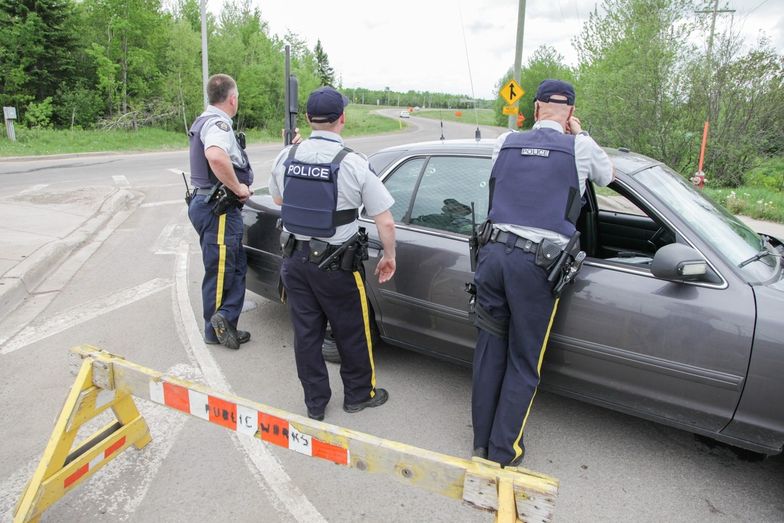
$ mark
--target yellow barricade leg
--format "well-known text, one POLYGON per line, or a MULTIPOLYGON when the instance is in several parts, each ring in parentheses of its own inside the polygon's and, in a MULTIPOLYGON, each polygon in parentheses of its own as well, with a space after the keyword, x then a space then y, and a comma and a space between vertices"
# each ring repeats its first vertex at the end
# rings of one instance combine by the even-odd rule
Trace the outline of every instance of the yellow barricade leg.
POLYGON ((68 395, 43 455, 16 508, 13 523, 38 522, 44 510, 60 499, 74 487, 89 477, 130 445, 140 449, 151 441, 148 428, 128 393, 102 389, 93 385, 93 360, 87 358, 82 363, 75 382, 68 395), (79 444, 76 449, 71 450, 81 426, 109 408, 113 409, 117 421, 109 423, 79 444))

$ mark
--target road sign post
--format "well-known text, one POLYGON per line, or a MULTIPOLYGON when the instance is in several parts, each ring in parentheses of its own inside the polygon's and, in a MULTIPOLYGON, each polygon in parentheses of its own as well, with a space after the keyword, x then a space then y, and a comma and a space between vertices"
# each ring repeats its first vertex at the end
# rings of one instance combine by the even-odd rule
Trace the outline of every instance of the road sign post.
POLYGON ((6 106, 3 107, 4 117, 7 135, 11 141, 16 141, 15 133, 14 128, 13 121, 17 119, 16 107, 10 107, 6 106))

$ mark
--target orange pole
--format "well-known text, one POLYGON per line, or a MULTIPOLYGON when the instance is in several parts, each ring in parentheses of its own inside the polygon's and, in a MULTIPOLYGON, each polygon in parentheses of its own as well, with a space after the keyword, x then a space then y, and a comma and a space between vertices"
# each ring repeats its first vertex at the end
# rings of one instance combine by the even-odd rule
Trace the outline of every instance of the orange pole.
POLYGON ((709 127, 709 123, 707 120, 704 125, 704 128, 700 153, 699 162, 699 166, 698 171, 703 172, 704 155, 707 142, 708 133, 709 127))

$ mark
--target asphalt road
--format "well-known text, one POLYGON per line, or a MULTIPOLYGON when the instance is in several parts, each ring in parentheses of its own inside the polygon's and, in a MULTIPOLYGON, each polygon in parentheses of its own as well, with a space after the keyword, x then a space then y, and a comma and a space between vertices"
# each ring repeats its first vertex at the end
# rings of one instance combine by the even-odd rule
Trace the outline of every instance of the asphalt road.
MULTIPOLYGON (((21 491, 37 463, 73 379, 68 369, 67 350, 74 345, 92 344, 138 363, 292 412, 305 413, 292 352, 292 332, 285 307, 249 293, 256 307, 244 313, 239 324, 254 336, 240 351, 190 346, 189 339, 199 335, 201 262, 197 238, 186 217, 180 170, 187 170, 187 151, 0 162, 0 197, 33 189, 42 192, 109 186, 125 186, 139 196, 130 209, 108 225, 90 251, 71 256, 82 264, 70 272, 56 271, 51 278, 66 279, 58 292, 45 297, 45 306, 27 305, 0 322, 0 334, 13 329, 16 350, 0 354, 0 403, 4 409, 0 434, 0 518, 6 522, 21 491)), ((390 478, 360 473, 254 441, 142 400, 138 404, 151 429, 153 442, 142 451, 127 451, 45 513, 43 521, 383 521, 490 521, 490 516, 441 497, 398 484, 390 478)), ((562 485, 555 512, 558 521, 784 521, 784 456, 754 462, 726 447, 706 445, 691 434, 546 393, 539 394, 527 426, 527 468, 557 477, 562 485)), ((341 386, 336 366, 330 366, 334 399, 326 413, 327 422, 447 454, 470 456, 470 370, 382 344, 376 351, 377 382, 391 392, 386 406, 349 416, 339 407, 341 386)), ((439 122, 411 117, 409 132, 346 140, 350 148, 369 153, 388 145, 439 138, 439 122)), ((265 185, 278 146, 249 146, 257 187, 265 185)), ((446 138, 473 138, 473 126, 445 123, 446 138)), ((488 129, 483 134, 493 138, 500 130, 488 129)))

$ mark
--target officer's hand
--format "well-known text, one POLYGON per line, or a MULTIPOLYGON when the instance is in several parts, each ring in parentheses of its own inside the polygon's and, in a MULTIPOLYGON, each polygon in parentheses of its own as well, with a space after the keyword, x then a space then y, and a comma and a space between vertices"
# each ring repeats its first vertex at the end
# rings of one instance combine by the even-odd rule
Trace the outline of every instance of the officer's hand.
POLYGON ((390 258, 386 256, 383 256, 377 265, 375 270, 375 274, 380 278, 378 280, 380 284, 389 281, 393 276, 395 272, 396 268, 396 263, 394 258, 390 258))
POLYGON ((567 125, 567 131, 571 134, 575 135, 579 134, 582 130, 581 124, 579 119, 573 116, 568 119, 567 125))
POLYGON ((297 144, 302 142, 302 137, 299 133, 299 129, 295 127, 294 132, 294 137, 292 138, 292 142, 293 144, 297 144))
POLYGON ((238 198, 240 202, 245 203, 249 198, 253 194, 249 187, 245 184, 239 184, 239 190, 235 193, 238 198))

